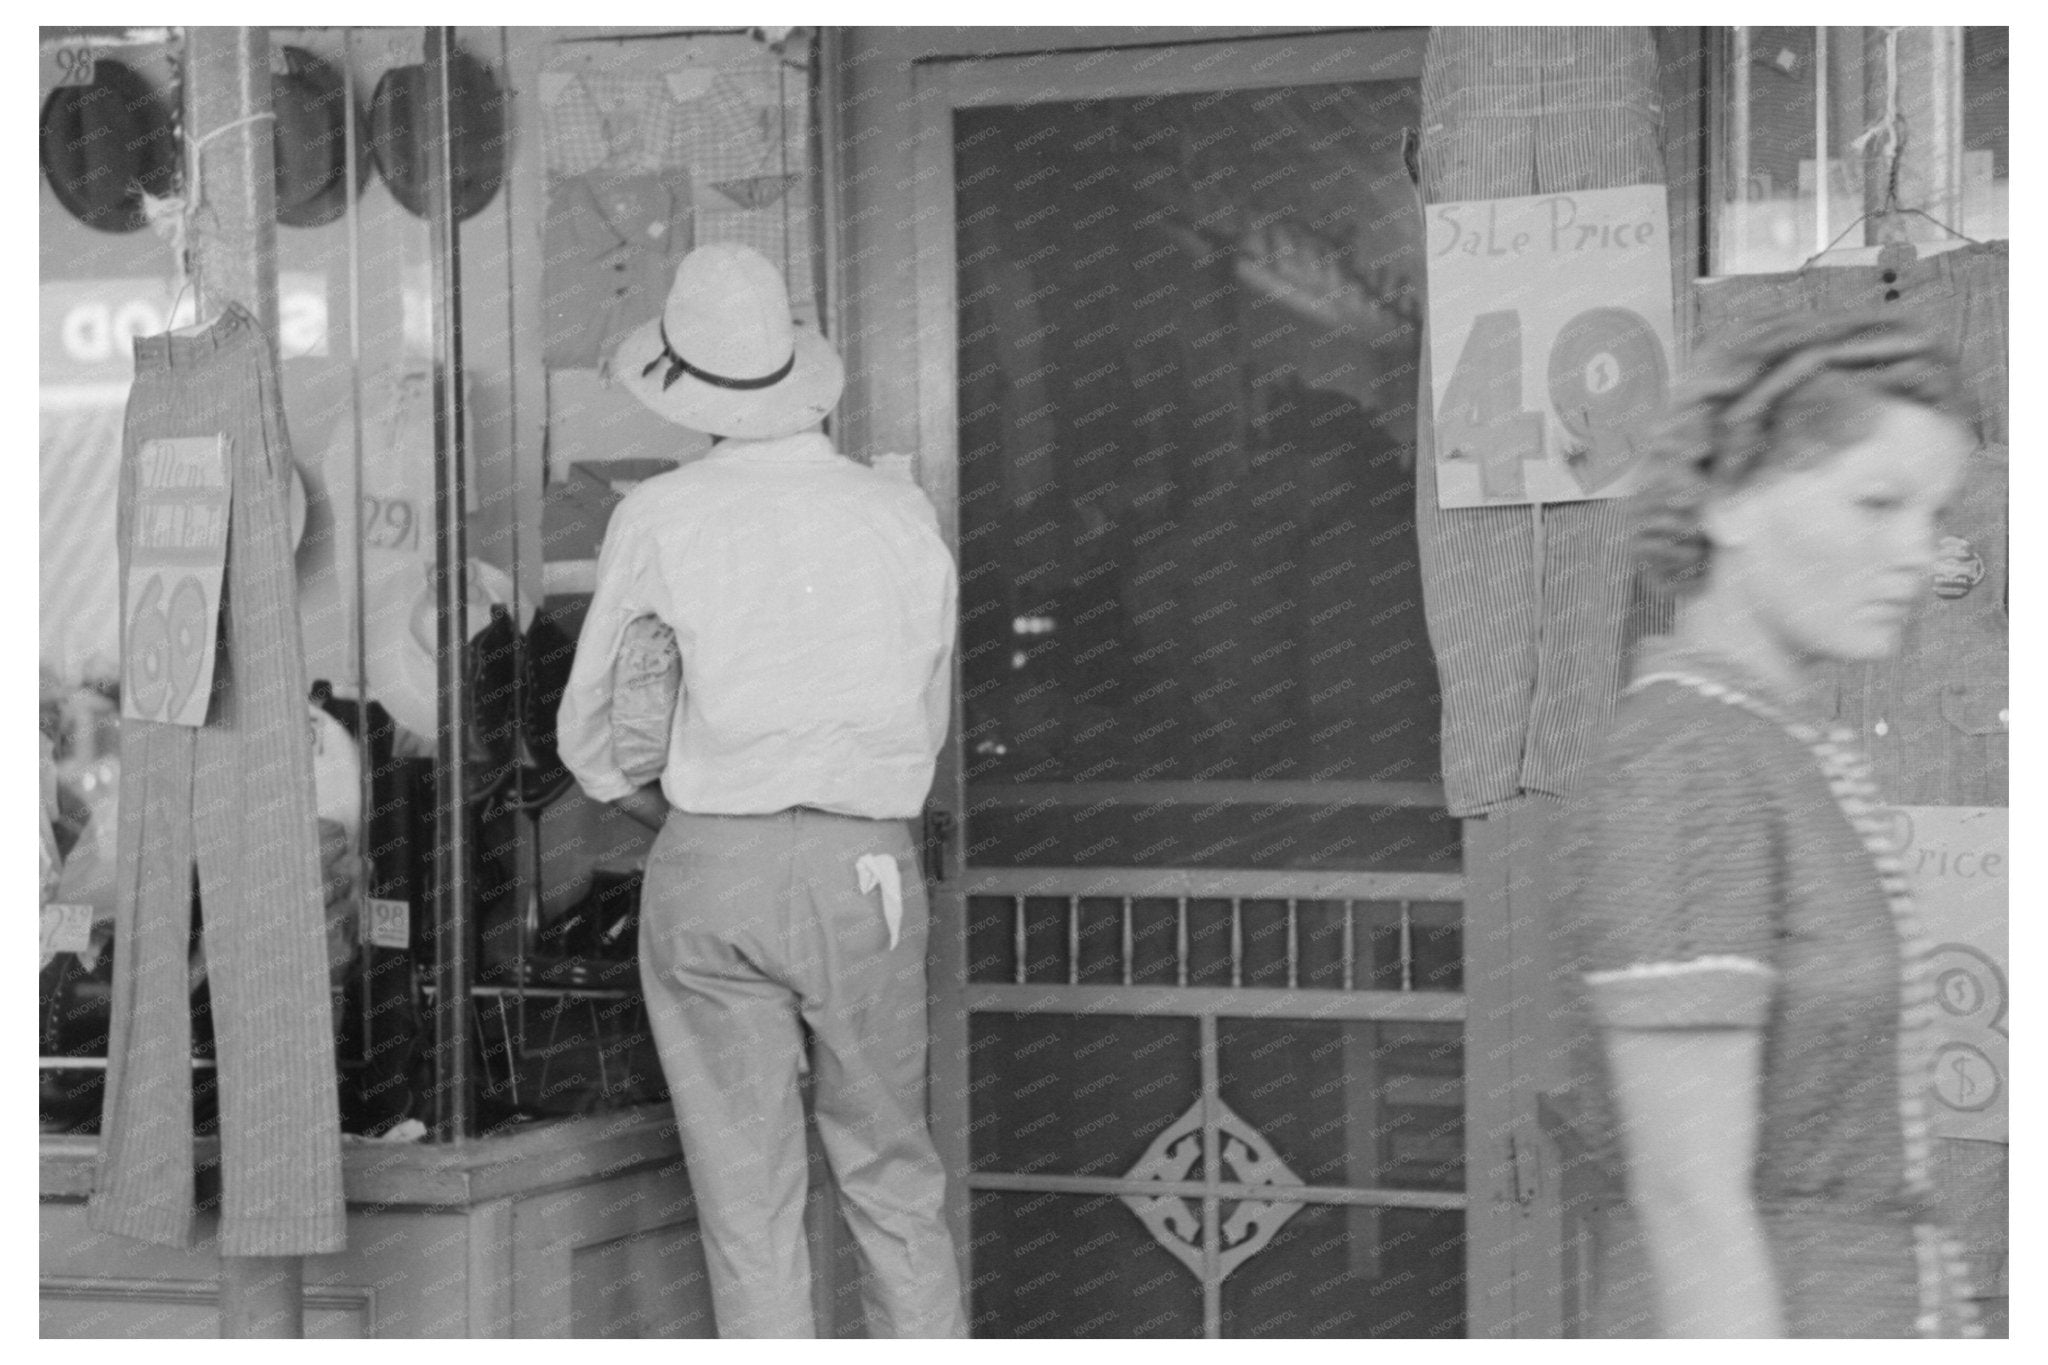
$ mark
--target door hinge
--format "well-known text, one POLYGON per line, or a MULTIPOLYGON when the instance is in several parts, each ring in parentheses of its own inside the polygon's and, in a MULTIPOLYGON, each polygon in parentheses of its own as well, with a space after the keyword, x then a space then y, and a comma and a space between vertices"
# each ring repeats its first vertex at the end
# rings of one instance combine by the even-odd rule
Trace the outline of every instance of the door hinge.
POLYGON ((1537 1138, 1529 1134, 1511 1131, 1507 1139, 1508 1154, 1514 1201, 1518 1206, 1527 1207, 1535 1202, 1541 1191, 1541 1172, 1537 1138))
POLYGON ((956 825, 956 818, 950 810, 940 807, 929 807, 924 811, 921 846, 925 878, 930 885, 943 885, 947 877, 947 853, 956 825))

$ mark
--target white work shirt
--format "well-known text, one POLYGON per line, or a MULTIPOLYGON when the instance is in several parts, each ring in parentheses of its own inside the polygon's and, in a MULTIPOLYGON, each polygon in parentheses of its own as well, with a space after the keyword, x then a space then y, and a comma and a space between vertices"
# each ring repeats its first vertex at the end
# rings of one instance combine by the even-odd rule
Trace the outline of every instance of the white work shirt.
POLYGON ((559 753, 586 793, 599 801, 614 801, 634 790, 611 753, 612 667, 625 626, 650 612, 673 628, 682 663, 681 694, 660 784, 671 807, 698 814, 759 814, 800 806, 867 818, 907 818, 920 812, 948 724, 957 576, 931 504, 917 487, 839 456, 825 435, 807 433, 768 441, 724 441, 701 460, 636 487, 613 512, 600 552, 598 578, 557 720, 559 753))

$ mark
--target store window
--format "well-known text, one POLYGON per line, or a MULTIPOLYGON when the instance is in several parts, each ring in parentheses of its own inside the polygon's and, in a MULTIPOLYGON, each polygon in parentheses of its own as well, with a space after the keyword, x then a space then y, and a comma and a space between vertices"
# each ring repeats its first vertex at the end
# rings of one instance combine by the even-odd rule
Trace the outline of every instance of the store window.
POLYGON ((1757 26, 1717 30, 1719 98, 1714 133, 1712 274, 1725 275, 1795 270, 1809 263, 1860 264, 1888 240, 1912 241, 1923 253, 2008 237, 2008 30, 2002 27, 1757 26))
MULTIPOLYGON (((637 989, 634 929, 644 832, 578 794, 552 753, 552 719, 609 509, 634 482, 702 453, 607 382, 609 345, 660 306, 674 257, 701 240, 744 239, 784 264, 806 318, 824 311, 811 171, 812 44, 807 30, 729 30, 620 40, 599 30, 454 29, 450 81, 457 121, 453 251, 438 250, 416 123, 428 56, 424 29, 268 29, 277 125, 277 380, 292 457, 290 535, 326 882, 330 980, 344 1131, 384 1137, 446 1137, 666 1099, 637 989), (453 915, 436 864, 451 777, 437 745, 436 465, 448 448, 435 411, 451 392, 462 406, 468 686, 467 889, 453 915), (627 289, 615 289, 621 225, 636 232, 627 289), (466 1045, 459 1059, 433 1045, 458 1015, 466 1045), (464 964, 449 1004, 442 960, 464 964)), ((45 900, 39 1029, 43 1132, 96 1133, 103 1096, 112 978, 125 672, 115 504, 137 339, 212 321, 177 244, 189 231, 185 40, 179 30, 43 31, 39 398, 41 722, 58 816, 45 900), (80 136, 119 117, 119 139, 80 136)), ((192 1004, 196 1122, 212 1123, 211 992, 195 935, 192 1004)))

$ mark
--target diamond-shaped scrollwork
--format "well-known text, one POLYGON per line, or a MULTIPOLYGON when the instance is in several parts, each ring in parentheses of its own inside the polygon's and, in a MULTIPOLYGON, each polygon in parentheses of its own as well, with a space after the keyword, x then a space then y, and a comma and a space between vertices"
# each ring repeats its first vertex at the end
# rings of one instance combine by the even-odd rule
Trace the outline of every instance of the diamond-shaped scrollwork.
MULTIPOLYGON (((1223 1178, 1235 1183, 1281 1187, 1303 1185, 1256 1129, 1219 1100, 1212 1100, 1217 1115, 1218 1161, 1223 1178)), ((1125 1195, 1123 1200, 1158 1242, 1199 1278, 1203 1273, 1203 1233, 1199 1201, 1179 1194, 1125 1195)), ((1298 1203, 1240 1199, 1219 1226, 1219 1277, 1225 1277, 1262 1249, 1300 1207, 1298 1203)), ((1188 1182, 1202 1159, 1203 1104, 1199 1100, 1157 1136, 1128 1174, 1130 1179, 1164 1182, 1188 1182)))

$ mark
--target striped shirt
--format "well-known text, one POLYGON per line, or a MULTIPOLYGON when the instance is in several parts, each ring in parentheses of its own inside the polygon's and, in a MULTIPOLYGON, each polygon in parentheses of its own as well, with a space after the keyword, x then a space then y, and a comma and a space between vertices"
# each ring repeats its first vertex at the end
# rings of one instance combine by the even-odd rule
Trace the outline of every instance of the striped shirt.
MULTIPOLYGON (((1789 1335, 1798 1336, 1913 1335, 1920 1289, 1914 1226, 1938 1221, 1925 1190, 1913 1180, 1902 1104, 1901 1053, 1923 1054, 1928 1038, 1901 1020, 1901 940, 1869 850, 1845 816, 1813 753, 1773 721, 1677 682, 1653 681, 1622 700, 1613 730, 1568 810, 1560 976, 1573 1081, 1554 1101, 1571 1116, 1588 1175, 1586 1206, 1621 1199, 1625 1182, 1599 1029, 1755 1027, 1762 1035, 1753 1190, 1779 1269, 1789 1335)), ((1596 1272, 1596 1329, 1638 1335, 1651 1310, 1638 1274, 1645 1252, 1624 1202, 1596 1272)), ((1729 659, 1673 649, 1664 640, 1648 642, 1639 674, 1681 673, 1748 694, 1824 730, 1823 706, 1782 695, 1729 659)))

